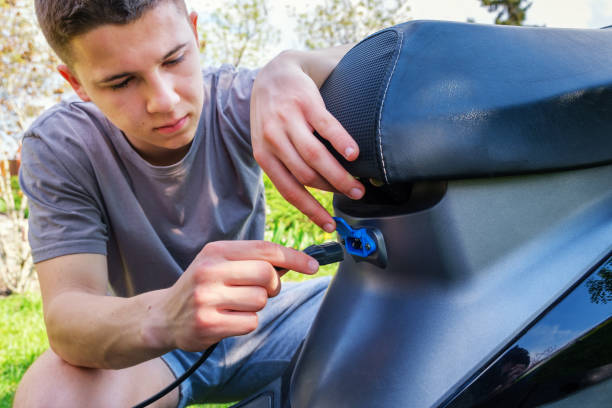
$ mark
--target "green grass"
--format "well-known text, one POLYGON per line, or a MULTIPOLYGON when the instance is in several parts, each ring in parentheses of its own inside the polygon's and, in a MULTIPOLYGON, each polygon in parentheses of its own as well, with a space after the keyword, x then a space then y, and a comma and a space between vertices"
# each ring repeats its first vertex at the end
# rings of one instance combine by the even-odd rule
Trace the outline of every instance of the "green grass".
POLYGON ((38 355, 48 348, 48 344, 42 316, 42 303, 39 294, 28 294, 24 295, 14 295, 0 299, 0 407, 10 407, 13 395, 18 383, 25 371, 38 355))
MULTIPOLYGON (((19 209, 21 204, 22 199, 22 195, 19 186, 18 177, 13 175, 10 179, 11 184, 10 188, 14 199, 14 207, 19 209)), ((0 198, 0 213, 5 213, 7 210, 7 204, 3 198, 0 198)), ((28 212, 26 208, 25 214, 27 218, 28 212)))
MULTIPOLYGON (((336 239, 336 235, 325 232, 285 200, 277 191, 268 178, 264 177, 265 188, 266 192, 267 215, 266 229, 264 239, 270 241, 301 250, 312 244, 317 244, 336 239)), ((310 190, 317 200, 331 213, 332 209, 332 193, 310 190)), ((289 272, 284 279, 292 281, 301 281, 309 278, 308 276, 293 272, 289 272)), ((328 275, 333 273, 338 265, 328 265, 321 267, 318 275, 328 275)))
MULTIPOLYGON (((23 294, 0 298, 0 408, 7 408, 11 406, 14 393, 18 383, 28 367, 48 346, 42 314, 42 303, 39 293, 23 294)), ((325 233, 284 200, 273 187, 269 180, 265 177, 267 206, 268 206, 265 238, 274 242, 300 249, 312 244, 335 239, 335 234, 325 233)), ((331 211, 331 193, 312 192, 326 208, 331 211)), ((290 271, 282 280, 289 281, 301 281, 311 277, 290 271)), ((317 276, 334 274, 336 266, 330 265, 321 268, 317 276)), ((204 408, 224 408, 233 404, 207 404, 199 407, 204 408)))

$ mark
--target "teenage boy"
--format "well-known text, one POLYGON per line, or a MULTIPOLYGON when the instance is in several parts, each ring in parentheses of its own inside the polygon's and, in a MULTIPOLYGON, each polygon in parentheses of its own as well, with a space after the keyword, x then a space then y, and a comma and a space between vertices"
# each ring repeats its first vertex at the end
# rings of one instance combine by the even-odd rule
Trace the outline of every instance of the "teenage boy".
POLYGON ((359 199, 364 187, 350 176, 311 133, 316 130, 351 161, 358 153, 356 144, 327 111, 317 90, 348 47, 310 53, 284 52, 258 72, 228 68, 200 71, 195 14, 188 14, 183 0, 64 0, 36 0, 37 16, 46 38, 65 64, 57 68, 80 98, 66 101, 45 112, 24 136, 20 182, 30 201, 30 239, 43 299, 45 321, 51 347, 27 370, 15 397, 15 406, 126 407, 143 400, 169 384, 199 357, 198 352, 221 340, 208 361, 180 387, 158 402, 157 406, 180 406, 197 401, 220 401, 241 398, 261 387, 281 373, 307 331, 328 281, 316 279, 282 289, 275 266, 311 274, 319 268, 315 260, 298 251, 262 241, 264 222, 263 189, 255 157, 287 199, 329 232, 335 228, 330 215, 309 195, 304 185, 338 191, 359 199))

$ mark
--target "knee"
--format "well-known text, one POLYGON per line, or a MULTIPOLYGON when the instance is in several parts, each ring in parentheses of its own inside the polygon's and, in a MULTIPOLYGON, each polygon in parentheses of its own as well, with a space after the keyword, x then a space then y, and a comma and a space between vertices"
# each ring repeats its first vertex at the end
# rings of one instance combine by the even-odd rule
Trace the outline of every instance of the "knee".
POLYGON ((14 399, 14 408, 31 407, 64 407, 79 406, 80 394, 84 397, 85 388, 81 388, 83 375, 87 370, 94 371, 96 370, 78 368, 70 365, 63 360, 50 350, 46 350, 27 370, 19 384, 14 399))
MULTIPOLYGON (((76 367, 67 363, 49 349, 29 368, 19 384, 14 400, 14 408, 39 407, 116 407, 131 406, 149 397, 172 381, 175 378, 161 359, 154 359, 129 368, 118 370, 106 370, 76 367)), ((174 391, 159 401, 156 406, 176 406, 179 397, 178 390, 174 391)))

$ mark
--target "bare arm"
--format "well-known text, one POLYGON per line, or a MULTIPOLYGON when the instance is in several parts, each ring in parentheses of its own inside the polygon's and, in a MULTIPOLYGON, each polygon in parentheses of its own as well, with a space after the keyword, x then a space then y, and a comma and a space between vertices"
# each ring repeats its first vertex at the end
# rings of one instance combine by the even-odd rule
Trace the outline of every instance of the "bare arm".
POLYGON ((318 88, 320 88, 329 75, 344 56, 355 44, 347 44, 339 46, 325 49, 308 51, 293 51, 297 54, 298 62, 306 74, 314 81, 318 88))
POLYGON ((157 357, 175 348, 193 351, 201 351, 225 337, 249 333, 257 327, 257 311, 263 309, 269 297, 276 295, 280 289, 279 278, 273 265, 313 274, 319 266, 314 260, 301 252, 263 241, 215 242, 206 246, 174 285, 170 288, 149 292, 130 298, 122 298, 106 295, 107 283, 106 257, 100 255, 90 254, 67 255, 39 263, 37 268, 43 299, 45 321, 51 346, 58 355, 73 365, 100 368, 123 368, 157 357))
POLYGON ((158 356, 171 349, 169 345, 146 336, 147 327, 164 327, 164 317, 160 309, 160 303, 165 291, 151 292, 130 298, 121 298, 106 295, 107 286, 106 257, 95 254, 79 254, 59 257, 39 263, 36 267, 39 278, 43 300, 45 322, 51 347, 65 360, 73 365, 102 368, 123 368, 158 356))
POLYGON ((364 187, 349 174, 313 134, 314 129, 348 160, 355 160, 359 153, 357 144, 341 125, 326 109, 318 89, 351 46, 345 45, 324 50, 308 51, 286 51, 275 58, 260 71, 255 81, 251 101, 251 127, 252 141, 255 158, 284 197, 323 229, 333 231, 335 227, 333 219, 303 186, 310 186, 329 191, 337 191, 355 199, 362 198, 364 187))

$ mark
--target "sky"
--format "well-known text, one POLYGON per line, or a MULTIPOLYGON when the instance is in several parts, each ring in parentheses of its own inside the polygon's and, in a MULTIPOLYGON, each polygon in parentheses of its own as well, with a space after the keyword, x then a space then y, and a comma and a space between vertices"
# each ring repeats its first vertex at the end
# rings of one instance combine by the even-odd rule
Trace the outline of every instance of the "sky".
MULTIPOLYGON (((526 25, 545 25, 549 27, 578 28, 599 28, 612 24, 612 0, 531 0, 533 6, 528 10, 526 25)), ((486 8, 480 6, 480 0, 406 0, 411 9, 410 16, 414 19, 432 19, 458 21, 465 21, 470 17, 479 23, 494 23, 494 14, 488 12, 486 8)), ((281 26, 291 26, 285 10, 287 6, 295 7, 298 12, 303 12, 320 4, 324 0, 273 0, 269 9, 272 18, 279 22, 281 26)), ((218 6, 218 0, 187 0, 187 3, 197 10, 199 5, 208 6, 218 6)))
MULTIPOLYGON (((579 28, 599 28, 612 24, 612 0, 577 0, 571 1, 549 0, 532 0, 532 6, 527 12, 526 25, 544 25, 548 27, 579 28)), ((487 8, 481 7, 479 0, 407 0, 411 7, 411 15, 413 19, 438 19, 458 21, 465 21, 469 16, 479 23, 493 23, 496 14, 488 12, 487 8)))

